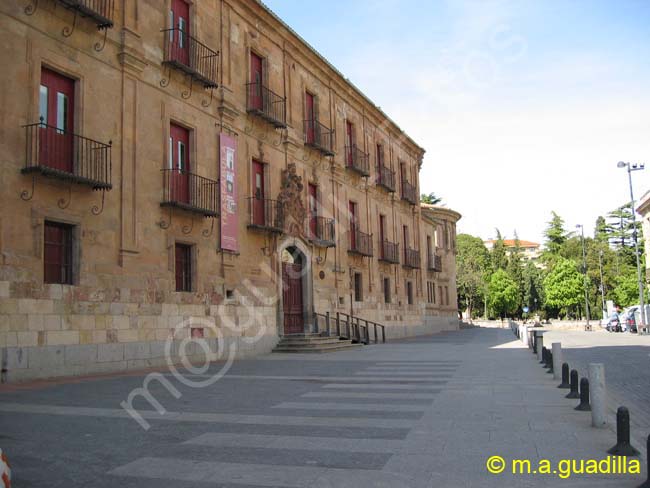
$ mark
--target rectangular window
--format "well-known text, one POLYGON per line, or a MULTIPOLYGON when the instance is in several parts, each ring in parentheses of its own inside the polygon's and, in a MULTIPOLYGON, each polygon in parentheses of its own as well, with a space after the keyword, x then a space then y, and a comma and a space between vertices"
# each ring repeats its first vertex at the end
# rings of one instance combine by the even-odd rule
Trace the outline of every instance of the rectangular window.
POLYGON ((390 282, 390 278, 386 277, 383 280, 383 285, 384 303, 388 304, 391 303, 391 295, 390 282))
POLYGON ((65 131, 68 125, 67 123, 68 117, 68 97, 63 93, 58 92, 57 95, 57 114, 56 127, 61 133, 65 131))
POLYGON ((427 302, 430 303, 435 303, 435 288, 432 281, 427 281, 427 302))
POLYGON ((39 101, 39 116, 43 123, 47 124, 48 118, 48 87, 40 84, 39 101))
POLYGON ((176 291, 181 292, 188 292, 192 291, 192 264, 191 260, 192 256, 192 246, 183 244, 177 244, 175 246, 175 271, 176 291))
POLYGON ((73 284, 72 268, 73 260, 73 226, 59 223, 46 221, 44 227, 44 282, 56 284, 73 284))
POLYGON ((358 302, 362 302, 363 300, 363 295, 362 274, 360 273, 354 273, 354 291, 355 301, 358 302))
POLYGON ((449 301, 449 293, 448 286, 446 286, 444 287, 445 299, 445 305, 447 305, 448 306, 450 302, 449 301))
POLYGON ((439 303, 440 305, 444 305, 443 287, 444 286, 440 285, 438 287, 439 303))
POLYGON ((407 304, 412 305, 413 303, 413 295, 412 282, 407 280, 406 285, 407 304))

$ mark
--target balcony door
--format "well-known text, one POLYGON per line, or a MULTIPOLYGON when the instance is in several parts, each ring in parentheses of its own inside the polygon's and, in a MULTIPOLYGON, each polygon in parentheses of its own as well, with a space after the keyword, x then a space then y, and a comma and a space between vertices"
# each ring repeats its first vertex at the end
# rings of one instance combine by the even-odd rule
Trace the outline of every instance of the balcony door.
MULTIPOLYGON (((405 256, 408 251, 409 247, 409 230, 407 226, 403 226, 404 251, 405 253, 405 256)), ((405 257, 407 260, 406 256, 405 257)))
POLYGON ((171 52, 171 59, 188 66, 190 57, 189 50, 189 38, 190 34, 189 19, 189 4, 183 0, 172 0, 170 13, 169 13, 171 29, 169 33, 169 40, 171 52))
POLYGON ((353 148, 355 143, 354 138, 354 126, 351 122, 346 120, 346 145, 348 148, 346 152, 346 162, 348 166, 353 166, 353 148))
POLYGON ((74 141, 73 137, 74 123, 74 97, 75 81, 60 74, 46 68, 41 69, 41 81, 39 97, 39 109, 43 124, 39 130, 39 164, 48 167, 73 174, 73 149, 74 141))
POLYGON ((252 213, 253 225, 258 225, 262 226, 265 225, 265 194, 264 171, 264 164, 253 159, 252 168, 252 186, 253 190, 252 209, 252 213))
POLYGON ((310 234, 312 238, 322 237, 318 235, 317 223, 318 209, 317 186, 310 183, 309 186, 309 205, 310 219, 309 223, 310 229, 310 234))
POLYGON ((385 225, 386 219, 385 215, 380 215, 379 218, 379 226, 380 248, 380 256, 383 260, 386 256, 385 255, 384 245, 385 237, 385 225))
POLYGON ((306 128, 305 126, 306 134, 306 142, 312 145, 315 141, 315 104, 314 95, 308 92, 305 92, 305 106, 306 128))
POLYGON ((263 110, 263 94, 262 89, 264 77, 263 68, 263 58, 262 58, 251 51, 250 59, 251 63, 251 76, 250 78, 252 85, 250 85, 250 100, 251 108, 257 110, 263 110))
POLYGON ((350 237, 350 250, 356 250, 357 246, 357 232, 358 228, 357 215, 357 203, 350 201, 349 203, 350 237))
POLYGON ((190 137, 189 130, 172 123, 170 127, 169 149, 170 191, 173 201, 190 204, 189 174, 191 168, 190 163, 190 137))

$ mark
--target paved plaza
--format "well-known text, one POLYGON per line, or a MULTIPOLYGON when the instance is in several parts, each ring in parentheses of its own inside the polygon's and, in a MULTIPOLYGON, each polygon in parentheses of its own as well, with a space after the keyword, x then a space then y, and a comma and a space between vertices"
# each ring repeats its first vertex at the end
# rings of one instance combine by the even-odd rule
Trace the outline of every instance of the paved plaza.
POLYGON ((650 429, 650 336, 641 336, 629 333, 609 333, 597 327, 593 332, 577 331, 550 331, 545 333, 545 343, 562 342, 564 360, 570 364, 571 369, 575 369, 583 376, 588 376, 588 363, 601 363, 605 365, 605 372, 608 394, 608 402, 610 421, 614 422, 615 413, 618 406, 624 405, 630 410, 632 433, 638 445, 644 444, 650 429))
MULTIPOLYGON (((509 330, 476 328, 324 355, 271 355, 252 360, 236 361, 225 377, 205 388, 190 388, 162 370, 173 389, 156 380, 148 384, 152 396, 168 411, 161 417, 143 397, 132 403, 149 427, 146 431, 120 406, 130 392, 142 386, 146 373, 4 386, 0 390, 0 445, 13 463, 15 487, 136 487, 141 488, 344 487, 546 487, 563 486, 636 487, 645 477, 640 475, 575 475, 563 480, 556 474, 488 474, 485 461, 496 454, 506 459, 529 459, 534 466, 540 459, 604 459, 616 438, 611 430, 590 428, 590 414, 573 411, 576 401, 568 399, 509 330)), ((194 380, 210 377, 222 365, 217 364, 194 380)))

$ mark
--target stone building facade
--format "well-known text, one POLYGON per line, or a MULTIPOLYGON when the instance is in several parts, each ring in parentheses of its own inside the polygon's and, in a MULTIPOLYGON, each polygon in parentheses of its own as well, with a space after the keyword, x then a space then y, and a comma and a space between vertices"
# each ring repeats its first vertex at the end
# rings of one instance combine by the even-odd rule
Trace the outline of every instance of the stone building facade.
MULTIPOLYGON (((315 330, 314 312, 343 312, 385 324, 388 339, 457 327, 454 248, 456 213, 439 207, 420 208, 418 176, 424 150, 312 48, 261 3, 254 0, 8 0, 0 3, 1 83, 3 92, 0 149, 0 338, 4 380, 110 371, 157 366, 178 358, 181 341, 186 337, 203 338, 213 347, 235 351, 239 357, 271 351, 281 335, 315 330)), ((195 343, 184 354, 200 353, 195 343)))

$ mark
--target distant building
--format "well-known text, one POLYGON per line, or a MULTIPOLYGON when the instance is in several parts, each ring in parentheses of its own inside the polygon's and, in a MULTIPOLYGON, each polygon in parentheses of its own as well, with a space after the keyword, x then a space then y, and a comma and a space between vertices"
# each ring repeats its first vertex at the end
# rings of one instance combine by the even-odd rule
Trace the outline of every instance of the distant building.
MULTIPOLYGON (((519 246, 522 252, 522 255, 525 260, 533 261, 537 261, 541 253, 541 244, 524 240, 519 240, 519 246)), ((511 254, 516 246, 516 241, 512 239, 507 239, 503 241, 507 256, 511 254)), ((497 240, 488 240, 483 242, 488 250, 492 250, 497 240)))
POLYGON ((646 282, 650 277, 650 259, 647 258, 650 256, 650 191, 648 191, 640 198, 636 212, 642 217, 642 228, 644 239, 644 243, 638 243, 640 244, 644 244, 644 250, 646 257, 646 282))

